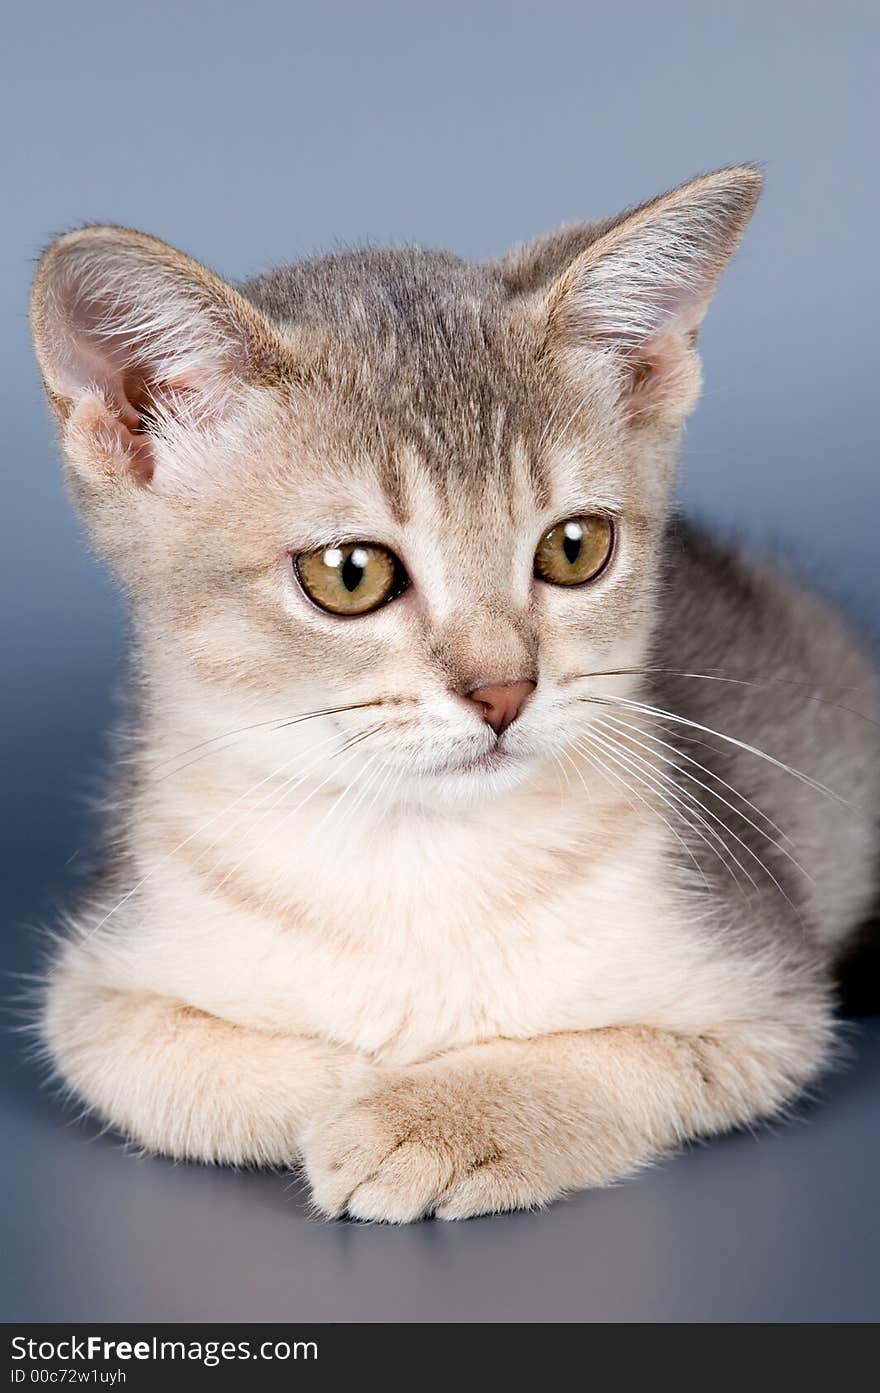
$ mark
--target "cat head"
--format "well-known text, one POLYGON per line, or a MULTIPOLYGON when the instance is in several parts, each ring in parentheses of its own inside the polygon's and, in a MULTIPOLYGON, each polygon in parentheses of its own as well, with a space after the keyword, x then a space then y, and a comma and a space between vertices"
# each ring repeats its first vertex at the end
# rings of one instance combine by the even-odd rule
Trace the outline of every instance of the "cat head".
POLYGON ((94 534, 131 596, 148 690, 205 712, 232 711, 245 695, 255 712, 291 720, 324 709, 310 734, 326 741, 318 766, 333 787, 369 760, 389 772, 390 786, 445 803, 508 789, 571 742, 589 716, 579 697, 586 674, 629 669, 643 660, 655 616, 659 547, 667 519, 680 427, 699 395, 696 333, 720 274, 739 241, 761 188, 751 166, 710 173, 606 223, 572 226, 486 265, 416 250, 349 252, 275 271, 235 289, 188 257, 144 233, 90 226, 57 239, 40 260, 31 304, 34 339, 73 489, 94 534))

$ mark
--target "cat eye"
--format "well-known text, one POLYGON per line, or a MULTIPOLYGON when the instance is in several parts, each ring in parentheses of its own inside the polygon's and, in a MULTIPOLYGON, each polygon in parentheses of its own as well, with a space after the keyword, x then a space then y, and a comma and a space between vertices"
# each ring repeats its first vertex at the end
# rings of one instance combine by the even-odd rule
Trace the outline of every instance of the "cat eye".
POLYGON ((302 589, 316 606, 335 615, 352 617, 366 614, 395 598, 405 589, 408 582, 403 566, 394 554, 378 544, 356 542, 298 554, 294 559, 294 567, 302 589))
POLYGON ((534 557, 534 575, 542 580, 558 586, 577 586, 597 578, 610 559, 614 541, 614 530, 610 518, 599 514, 592 514, 564 520, 548 531, 540 541, 534 557))

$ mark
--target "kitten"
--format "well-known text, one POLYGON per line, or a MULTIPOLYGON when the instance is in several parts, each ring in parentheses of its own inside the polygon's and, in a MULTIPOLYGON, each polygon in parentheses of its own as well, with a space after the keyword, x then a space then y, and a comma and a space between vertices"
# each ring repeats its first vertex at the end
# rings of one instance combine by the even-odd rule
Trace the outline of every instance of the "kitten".
POLYGON ((185 255, 138 231, 92 226, 57 239, 41 259, 33 295, 34 338, 76 502, 132 601, 138 702, 112 808, 107 865, 51 963, 41 1023, 46 1049, 63 1081, 92 1111, 146 1149, 189 1160, 302 1167, 320 1212, 393 1222, 540 1206, 569 1190, 609 1183, 686 1141, 774 1115, 818 1076, 834 1045, 833 969, 873 898, 880 786, 877 674, 840 618, 794 583, 671 518, 679 430, 698 397, 697 326, 760 194, 756 170, 721 169, 605 223, 572 226, 487 265, 420 250, 349 252, 280 269, 234 289, 185 255))

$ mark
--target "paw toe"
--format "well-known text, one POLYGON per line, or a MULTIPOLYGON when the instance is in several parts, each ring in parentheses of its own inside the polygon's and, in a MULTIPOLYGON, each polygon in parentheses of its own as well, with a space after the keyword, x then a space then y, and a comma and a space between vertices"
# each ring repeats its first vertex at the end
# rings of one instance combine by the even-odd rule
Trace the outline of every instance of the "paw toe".
POLYGON ((456 1220, 519 1209, 537 1208, 543 1205, 549 1197, 538 1184, 530 1182, 527 1177, 499 1163, 492 1163, 475 1169, 452 1185, 442 1197, 435 1210, 436 1218, 446 1220, 456 1220))
POLYGON ((453 1169, 450 1157, 414 1142, 404 1142, 387 1157, 373 1176, 358 1187, 349 1198, 347 1208, 352 1217, 364 1220, 398 1223, 416 1221, 432 1210, 437 1200, 453 1179, 453 1169))

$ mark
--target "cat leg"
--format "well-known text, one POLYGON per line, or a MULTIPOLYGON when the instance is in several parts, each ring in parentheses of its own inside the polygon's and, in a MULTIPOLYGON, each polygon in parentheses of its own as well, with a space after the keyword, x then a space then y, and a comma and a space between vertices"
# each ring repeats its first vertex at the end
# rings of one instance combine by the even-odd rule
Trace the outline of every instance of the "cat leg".
POLYGON ((250 1030, 169 998, 113 989, 86 973, 62 964, 53 972, 46 994, 41 1027, 47 1053, 65 1086, 97 1116, 146 1149, 181 1159, 244 1165, 290 1165, 298 1159, 300 1134, 305 1124, 348 1089, 363 1090, 370 1066, 358 1055, 320 1040, 250 1030))
POLYGON ((614 1027, 521 1040, 503 1039, 469 1047, 379 1077, 364 1097, 311 1128, 304 1145, 305 1166, 317 1207, 330 1216, 346 1212, 363 1219, 405 1222, 429 1213, 448 1219, 542 1205, 568 1191, 609 1184, 688 1140, 773 1115, 818 1074, 832 1043, 830 1011, 818 1002, 802 1004, 794 1020, 777 1017, 695 1036, 650 1028, 614 1027))

